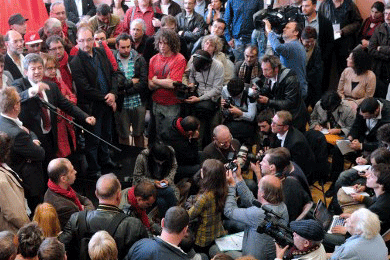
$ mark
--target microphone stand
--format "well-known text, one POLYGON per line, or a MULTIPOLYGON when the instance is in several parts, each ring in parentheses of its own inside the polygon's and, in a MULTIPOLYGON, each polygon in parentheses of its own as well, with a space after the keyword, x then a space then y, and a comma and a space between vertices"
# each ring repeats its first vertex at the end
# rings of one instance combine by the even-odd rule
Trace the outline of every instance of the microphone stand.
POLYGON ((86 129, 82 126, 69 119, 62 115, 57 112, 57 110, 58 108, 43 99, 38 97, 41 103, 45 106, 51 111, 57 115, 61 117, 67 121, 68 123, 73 125, 79 128, 84 131, 93 136, 99 140, 110 146, 116 150, 120 152, 122 152, 122 150, 107 141, 96 135, 90 131, 86 129))

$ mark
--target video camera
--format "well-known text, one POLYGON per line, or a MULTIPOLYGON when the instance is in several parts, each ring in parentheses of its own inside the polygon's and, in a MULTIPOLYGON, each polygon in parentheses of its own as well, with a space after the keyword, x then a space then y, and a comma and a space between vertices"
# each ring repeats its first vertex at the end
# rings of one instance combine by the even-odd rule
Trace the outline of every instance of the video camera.
POLYGON ((256 232, 266 234, 270 236, 274 239, 276 243, 282 247, 288 246, 294 246, 293 235, 293 231, 285 225, 280 222, 283 218, 281 215, 273 211, 270 207, 266 205, 261 205, 256 199, 251 203, 255 206, 263 209, 265 213, 265 217, 258 227, 256 232))
POLYGON ((176 81, 172 83, 176 91, 176 95, 179 100, 183 100, 187 99, 192 96, 197 96, 196 90, 197 86, 195 88, 191 88, 188 86, 180 82, 176 81))
POLYGON ((270 23, 273 31, 278 34, 282 34, 284 28, 287 23, 291 21, 295 21, 299 23, 304 23, 304 16, 300 12, 300 8, 291 6, 286 6, 278 8, 273 9, 274 1, 272 1, 268 8, 262 10, 258 12, 254 18, 254 25, 256 29, 263 29, 265 26, 264 19, 267 19, 270 23))

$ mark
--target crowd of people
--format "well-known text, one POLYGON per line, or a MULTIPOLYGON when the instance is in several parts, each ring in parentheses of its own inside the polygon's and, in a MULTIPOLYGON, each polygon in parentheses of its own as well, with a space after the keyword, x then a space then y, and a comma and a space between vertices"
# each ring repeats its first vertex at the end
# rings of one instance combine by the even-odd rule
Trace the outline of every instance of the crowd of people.
POLYGON ((44 0, 49 17, 38 31, 28 31, 29 18, 17 13, 8 18, 9 30, 0 40, 0 260, 29 259, 51 260, 84 259, 98 260, 177 259, 255 259, 259 260, 300 259, 388 259, 387 232, 390 228, 390 103, 387 99, 390 80, 390 6, 377 1, 372 5, 370 16, 364 22, 353 0, 303 0, 277 1, 273 7, 263 0, 138 0, 130 7, 125 0, 112 0, 110 4, 96 4, 91 0, 44 0), (326 223, 315 214, 319 204, 313 201, 310 186, 316 182, 333 182, 325 195, 332 198, 327 211, 341 216, 347 224, 326 230, 326 223), (130 144, 139 148, 133 173, 123 167, 114 148, 130 144), (242 247, 238 250, 222 250, 215 239, 242 232, 242 247), (95 197, 88 197, 72 188, 77 177, 95 185, 95 197), (345 170, 345 161, 360 167, 345 170), (126 182, 120 182, 119 171, 125 172, 126 182), (332 78, 339 80, 336 89, 331 86, 332 78), (345 186, 352 186, 353 193, 346 193, 345 186))

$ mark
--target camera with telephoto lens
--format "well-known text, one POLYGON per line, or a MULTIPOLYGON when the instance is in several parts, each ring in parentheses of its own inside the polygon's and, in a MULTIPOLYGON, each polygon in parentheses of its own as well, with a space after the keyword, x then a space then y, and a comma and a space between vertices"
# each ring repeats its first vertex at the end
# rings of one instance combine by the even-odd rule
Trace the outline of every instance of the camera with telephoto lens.
POLYGON ((243 144, 240 148, 237 154, 237 162, 241 167, 242 170, 245 171, 248 169, 249 169, 250 162, 255 163, 258 161, 261 161, 263 157, 262 155, 254 155, 248 151, 250 150, 246 144, 243 144))
POLYGON ((176 95, 179 100, 183 100, 187 99, 192 96, 197 96, 196 92, 192 89, 196 89, 196 86, 195 88, 191 88, 188 86, 180 82, 176 81, 172 83, 176 91, 176 95))
MULTIPOLYGON (((258 227, 256 232, 266 234, 272 237, 278 245, 279 245, 283 248, 288 245, 290 246, 294 246, 293 235, 293 231, 281 222, 282 216, 274 212, 270 207, 265 205, 264 205, 259 206, 263 209, 265 213, 265 217, 258 227)), ((260 203, 254 200, 253 205, 260 207, 254 203, 255 202, 260 203)))
POLYGON ((266 19, 270 22, 273 31, 278 34, 282 34, 284 28, 288 22, 293 21, 304 24, 304 15, 300 13, 300 8, 288 5, 283 7, 277 8, 273 8, 273 0, 271 4, 267 9, 264 9, 255 14, 254 19, 254 25, 256 29, 261 30, 265 28, 265 24, 263 20, 266 19))
POLYGON ((261 94, 261 96, 265 96, 269 98, 271 97, 271 90, 269 85, 265 84, 265 79, 264 77, 258 78, 260 77, 256 77, 251 80, 251 84, 253 91, 253 93, 248 97, 251 99, 256 100, 261 94))
POLYGON ((225 164, 226 171, 227 170, 232 170, 234 172, 238 169, 238 165, 233 161, 237 158, 236 157, 234 152, 229 152, 227 156, 227 161, 229 162, 225 164))
POLYGON ((235 103, 232 97, 228 97, 225 101, 225 104, 223 105, 222 114, 226 121, 227 120, 231 120, 233 117, 233 116, 229 110, 227 110, 233 106, 235 106, 235 103))

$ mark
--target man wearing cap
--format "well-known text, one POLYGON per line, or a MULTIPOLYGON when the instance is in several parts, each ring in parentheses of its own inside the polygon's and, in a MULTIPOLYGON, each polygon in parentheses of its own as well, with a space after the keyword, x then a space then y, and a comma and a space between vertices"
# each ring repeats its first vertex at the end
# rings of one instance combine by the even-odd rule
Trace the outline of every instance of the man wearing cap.
POLYGON ((8 23, 10 27, 11 30, 14 30, 20 33, 22 36, 26 34, 27 25, 26 22, 29 19, 25 19, 20 13, 16 13, 9 18, 8 23))
POLYGON ((36 32, 29 32, 24 35, 24 39, 26 50, 27 48, 27 53, 33 53, 40 54, 41 50, 41 43, 43 42, 38 33, 36 32))
POLYGON ((282 260, 285 255, 289 259, 321 260, 326 260, 327 258, 326 253, 324 247, 321 243, 324 237, 324 231, 321 223, 313 219, 303 220, 293 221, 290 223, 290 227, 293 232, 294 247, 290 248, 287 253, 288 246, 281 248, 276 242, 276 256, 275 260, 282 260))
POLYGON ((6 70, 10 72, 14 80, 18 79, 23 77, 23 73, 22 63, 24 59, 23 52, 23 44, 24 42, 21 34, 15 30, 11 30, 6 33, 4 38, 5 44, 7 48, 7 53, 5 56, 4 70, 6 70))

